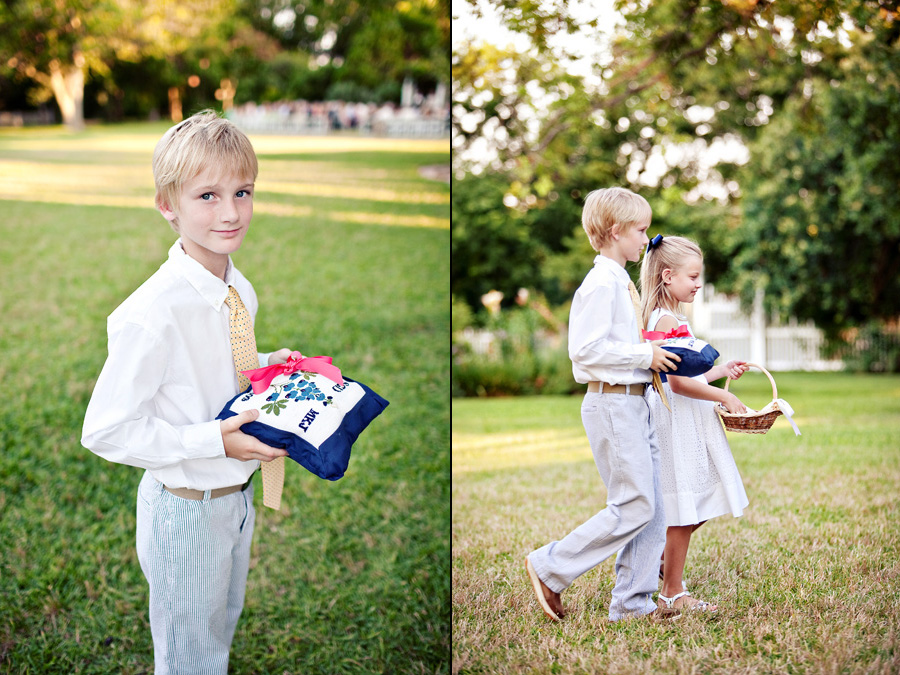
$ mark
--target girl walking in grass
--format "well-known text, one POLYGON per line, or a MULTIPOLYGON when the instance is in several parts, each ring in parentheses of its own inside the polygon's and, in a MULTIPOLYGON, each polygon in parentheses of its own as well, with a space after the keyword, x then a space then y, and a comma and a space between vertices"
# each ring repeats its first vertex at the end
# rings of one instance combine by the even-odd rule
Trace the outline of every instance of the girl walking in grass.
MULTIPOLYGON (((713 407, 720 402, 731 413, 745 412, 746 408, 735 395, 708 384, 723 377, 738 379, 749 367, 742 361, 730 361, 713 368, 704 375, 693 377, 662 375, 671 411, 664 406, 659 396, 652 396, 651 401, 661 456, 660 471, 667 529, 666 542, 660 574, 663 580, 657 603, 661 609, 716 611, 716 605, 692 598, 683 581, 684 566, 692 532, 709 519, 729 513, 738 518, 749 503, 722 426, 713 407)), ((694 242, 684 238, 657 235, 650 243, 644 256, 640 275, 643 319, 648 330, 666 333, 675 330, 681 335, 694 334, 682 313, 682 303, 691 303, 700 287, 703 265, 702 251, 694 242)))

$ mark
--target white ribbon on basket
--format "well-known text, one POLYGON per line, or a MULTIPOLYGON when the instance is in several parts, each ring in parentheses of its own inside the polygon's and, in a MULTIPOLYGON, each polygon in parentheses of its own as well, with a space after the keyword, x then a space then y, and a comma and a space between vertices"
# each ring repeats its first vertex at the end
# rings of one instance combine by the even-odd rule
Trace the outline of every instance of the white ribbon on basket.
POLYGON ((794 411, 790 405, 784 399, 778 398, 775 402, 780 410, 788 420, 792 426, 796 436, 800 436, 801 433, 797 425, 792 418, 794 411))

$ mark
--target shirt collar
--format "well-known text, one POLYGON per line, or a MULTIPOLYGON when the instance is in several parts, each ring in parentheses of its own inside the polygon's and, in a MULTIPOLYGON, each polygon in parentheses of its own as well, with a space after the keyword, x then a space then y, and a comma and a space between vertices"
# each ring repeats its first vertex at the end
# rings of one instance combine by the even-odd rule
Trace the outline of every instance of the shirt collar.
POLYGON ((608 269, 619 280, 626 284, 632 280, 625 268, 610 258, 603 255, 597 255, 594 260, 595 267, 602 267, 608 269))
POLYGON ((234 266, 229 256, 224 280, 220 279, 207 270, 203 265, 188 255, 184 251, 180 237, 169 250, 169 259, 180 273, 213 308, 218 312, 228 295, 228 289, 234 280, 234 266))

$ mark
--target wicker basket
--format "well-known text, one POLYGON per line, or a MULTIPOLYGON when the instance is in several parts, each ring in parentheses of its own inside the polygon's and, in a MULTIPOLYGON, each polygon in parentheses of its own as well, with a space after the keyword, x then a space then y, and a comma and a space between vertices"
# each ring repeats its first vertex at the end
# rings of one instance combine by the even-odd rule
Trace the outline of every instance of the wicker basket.
MULTIPOLYGON (((767 376, 772 386, 772 401, 759 411, 742 414, 735 414, 728 412, 720 403, 716 407, 716 411, 722 420, 726 430, 738 433, 765 434, 772 426, 776 418, 783 414, 778 405, 778 396, 776 384, 772 376, 764 367, 748 362, 747 366, 760 370, 767 376)), ((724 390, 728 392, 730 377, 726 382, 724 390)))

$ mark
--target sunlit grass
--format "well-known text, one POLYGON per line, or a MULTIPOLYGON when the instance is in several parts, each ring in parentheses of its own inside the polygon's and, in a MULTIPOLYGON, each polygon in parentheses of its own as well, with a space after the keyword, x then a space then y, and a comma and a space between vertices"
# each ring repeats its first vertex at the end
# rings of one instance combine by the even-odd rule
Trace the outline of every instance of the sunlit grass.
MULTIPOLYGON (((421 178, 416 171, 421 164, 448 163, 449 144, 445 141, 419 141, 358 137, 309 137, 252 135, 251 139, 260 158, 260 172, 255 200, 255 212, 288 217, 304 217, 321 210, 328 220, 347 223, 449 229, 449 190, 434 190, 434 183, 421 178)), ((104 134, 92 129, 75 136, 52 130, 15 135, 8 132, 0 134, 0 201, 16 200, 63 204, 153 208, 153 181, 150 162, 156 141, 167 127, 157 124, 140 132, 104 134)))
POLYGON ((410 192, 382 187, 364 187, 357 184, 348 195, 347 184, 333 184, 318 182, 280 182, 264 180, 259 182, 256 187, 260 191, 264 193, 276 193, 306 196, 318 196, 359 199, 386 202, 404 202, 413 203, 444 204, 449 203, 449 195, 443 195, 430 192, 410 192))
MULTIPOLYGON (((456 399, 453 403, 453 569, 454 673, 519 673, 892 673, 900 671, 900 502, 900 377, 775 373, 780 395, 792 404, 803 435, 796 438, 783 417, 766 436, 728 434, 751 503, 742 518, 720 517, 703 526, 693 539, 686 570, 687 583, 697 597, 718 601, 721 608, 716 617, 688 616, 669 626, 639 621, 609 625, 606 616, 614 578, 612 558, 578 579, 562 596, 570 615, 559 625, 548 624, 538 608, 521 563, 529 551, 562 536, 604 507, 606 496, 581 425, 579 397, 545 397, 494 399, 456 399)), ((746 401, 765 401, 772 393, 764 378, 743 378, 735 388, 746 401)))
POLYGON ((487 471, 507 468, 583 461, 585 457, 586 438, 581 430, 574 428, 567 430, 533 431, 505 434, 492 434, 487 436, 457 433, 452 434, 453 455, 452 464, 454 474, 478 471, 487 471))
MULTIPOLYGON (((151 152, 157 140, 172 124, 164 122, 159 123, 88 127, 84 132, 72 133, 61 127, 0 128, 0 143, 5 151, 54 152, 82 151, 90 154, 112 152, 118 153, 151 152)), ((325 136, 306 136, 248 133, 258 155, 279 154, 314 153, 404 152, 424 154, 449 152, 449 139, 413 139, 370 137, 353 135, 325 136)))
POLYGON ((137 202, 132 205, 152 207, 154 190, 152 171, 148 165, 118 165, 73 163, 53 163, 33 161, 3 159, 0 154, 0 197, 9 200, 36 200, 48 195, 57 196, 62 200, 81 195, 87 198, 94 196, 141 196, 145 198, 143 203, 137 202))

